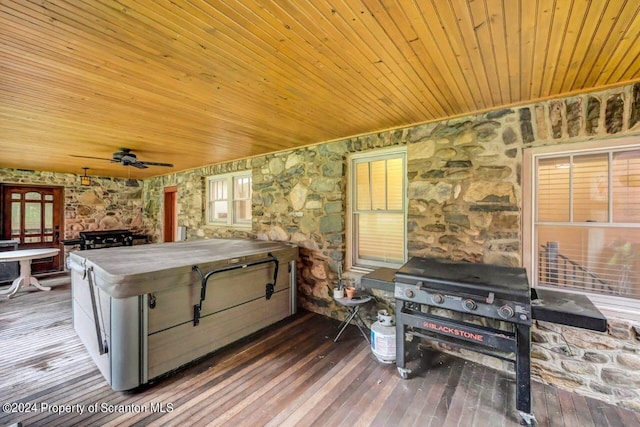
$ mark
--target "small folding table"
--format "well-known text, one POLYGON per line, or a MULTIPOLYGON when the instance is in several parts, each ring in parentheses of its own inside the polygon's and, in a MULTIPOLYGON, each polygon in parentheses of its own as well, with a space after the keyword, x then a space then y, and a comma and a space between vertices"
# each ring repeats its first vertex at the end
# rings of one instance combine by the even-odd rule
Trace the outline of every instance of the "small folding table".
POLYGON ((334 340, 335 343, 339 338, 349 323, 353 320, 353 321, 369 344, 369 335, 364 330, 368 328, 358 312, 362 306, 370 302, 374 298, 371 296, 359 296, 354 298, 335 298, 335 301, 346 308, 348 313, 346 317, 339 326, 339 331, 334 340))

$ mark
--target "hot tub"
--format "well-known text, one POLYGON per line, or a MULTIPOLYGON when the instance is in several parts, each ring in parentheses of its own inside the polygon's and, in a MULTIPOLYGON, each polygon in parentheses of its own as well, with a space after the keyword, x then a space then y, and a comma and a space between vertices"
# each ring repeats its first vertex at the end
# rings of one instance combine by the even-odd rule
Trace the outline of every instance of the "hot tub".
POLYGON ((131 246, 72 252, 69 257, 72 285, 73 322, 74 328, 101 372, 114 390, 133 389, 211 352, 287 317, 296 312, 295 264, 298 256, 297 247, 286 243, 262 241, 214 239, 206 240, 131 246))

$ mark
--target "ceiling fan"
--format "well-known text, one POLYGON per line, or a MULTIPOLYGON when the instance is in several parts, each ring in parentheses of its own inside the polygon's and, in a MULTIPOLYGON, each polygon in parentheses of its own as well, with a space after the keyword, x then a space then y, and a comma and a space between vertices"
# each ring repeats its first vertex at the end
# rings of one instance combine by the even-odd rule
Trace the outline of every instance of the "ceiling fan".
POLYGON ((153 166, 172 167, 175 165, 168 163, 164 163, 144 161, 138 160, 136 154, 132 153, 130 148, 120 148, 118 152, 113 153, 112 159, 105 158, 75 155, 71 155, 72 157, 105 160, 115 163, 120 163, 125 166, 132 166, 137 168, 142 169, 148 168, 148 166, 153 166))

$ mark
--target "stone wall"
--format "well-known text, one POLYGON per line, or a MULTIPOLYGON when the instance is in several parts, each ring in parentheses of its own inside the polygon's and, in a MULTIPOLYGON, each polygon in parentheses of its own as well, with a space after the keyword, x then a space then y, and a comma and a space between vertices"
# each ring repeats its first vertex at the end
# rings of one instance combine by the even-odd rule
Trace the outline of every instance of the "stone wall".
POLYGON ((63 239, 74 239, 78 237, 80 231, 89 230, 128 229, 137 234, 147 234, 144 224, 142 181, 137 181, 139 187, 127 187, 125 179, 98 177, 91 176, 91 186, 80 186, 80 175, 48 172, 0 168, 0 183, 13 184, 53 186, 64 186, 64 214, 63 239))
MULTIPOLYGON (((163 186, 178 185, 178 224, 188 227, 188 238, 234 237, 267 239, 292 242, 301 246, 298 267, 299 307, 333 317, 341 317, 345 314, 330 299, 328 288, 336 277, 337 265, 345 260, 345 224, 347 155, 353 153, 400 145, 407 145, 408 200, 408 251, 410 256, 431 255, 459 260, 521 266, 522 155, 525 148, 640 134, 640 88, 639 84, 559 100, 555 100, 358 137, 145 180, 145 210, 148 228, 153 230, 156 241, 161 237, 161 207, 163 186), (207 226, 204 222, 204 179, 208 175, 252 169, 253 181, 253 224, 251 230, 207 226)), ((546 325, 534 328, 533 365, 536 378, 622 405, 640 410, 640 380, 633 370, 640 365, 640 343, 636 332, 640 325, 612 318, 609 333, 594 333, 572 328, 546 325), (565 351, 565 341, 572 342, 573 352, 565 351)), ((500 369, 511 369, 511 364, 466 351, 448 350, 500 369)), ((392 308, 390 294, 377 293, 383 307, 392 308)))

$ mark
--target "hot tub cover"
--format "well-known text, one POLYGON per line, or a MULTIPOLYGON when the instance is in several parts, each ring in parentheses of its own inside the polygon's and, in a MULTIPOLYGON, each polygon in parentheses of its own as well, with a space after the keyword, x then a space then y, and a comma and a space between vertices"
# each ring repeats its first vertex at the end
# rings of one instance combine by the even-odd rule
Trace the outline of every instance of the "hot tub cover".
POLYGON ((193 266, 198 266, 202 272, 206 273, 212 270, 232 265, 245 263, 265 258, 269 252, 283 262, 297 259, 297 246, 288 243, 256 240, 224 239, 203 240, 128 246, 72 252, 69 256, 69 265, 72 270, 84 272, 92 267, 95 285, 114 298, 123 298, 155 292, 174 286, 178 286, 199 281, 201 277, 193 270, 193 266))

